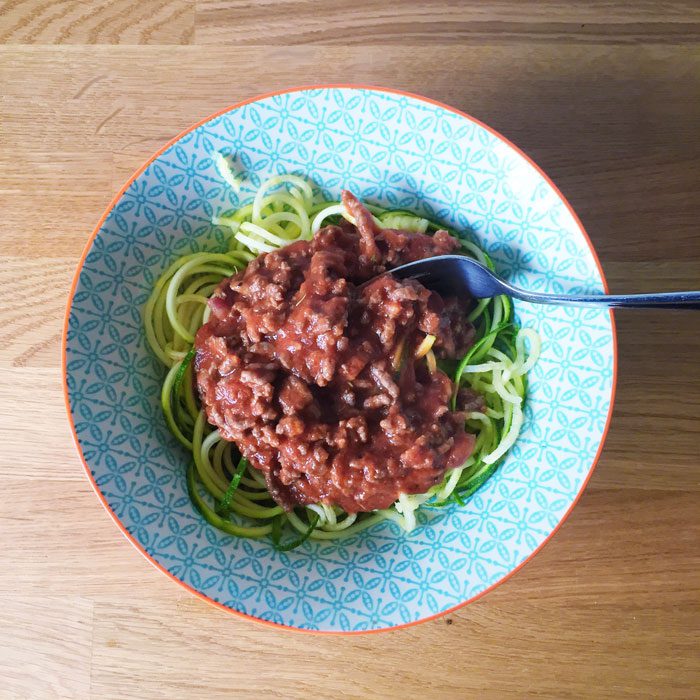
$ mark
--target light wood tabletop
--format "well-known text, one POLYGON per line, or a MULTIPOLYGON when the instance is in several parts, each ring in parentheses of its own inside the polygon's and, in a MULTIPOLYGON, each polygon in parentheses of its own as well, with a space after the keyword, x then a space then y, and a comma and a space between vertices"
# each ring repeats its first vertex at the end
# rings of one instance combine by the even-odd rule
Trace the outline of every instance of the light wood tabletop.
POLYGON ((700 288, 700 6, 695 0, 521 3, 517 0, 402 2, 184 0, 160 1, 5 0, 0 7, 0 559, 0 698, 309 698, 700 697, 700 313, 658 311, 618 312, 619 379, 612 428, 596 471, 577 508, 552 541, 519 573, 482 599, 445 618, 382 635, 314 638, 264 627, 217 610, 172 583, 127 544, 92 492, 72 443, 64 408, 60 375, 60 338, 66 298, 78 258, 100 215, 126 179, 156 150, 188 125, 238 100, 283 87, 312 83, 355 82, 392 86, 440 100, 475 115, 514 141, 552 177, 581 217, 598 252, 613 293, 700 288))

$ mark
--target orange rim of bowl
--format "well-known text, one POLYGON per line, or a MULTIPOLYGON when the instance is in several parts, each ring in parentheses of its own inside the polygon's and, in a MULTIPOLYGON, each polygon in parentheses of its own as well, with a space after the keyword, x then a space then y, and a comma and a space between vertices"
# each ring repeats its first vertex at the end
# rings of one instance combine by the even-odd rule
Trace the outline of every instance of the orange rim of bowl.
POLYGON ((61 356, 63 392, 65 405, 74 442, 88 479, 99 500, 128 541, 155 567, 189 592, 210 604, 235 615, 280 630, 288 630, 309 634, 332 635, 355 635, 379 633, 407 628, 448 615, 481 598, 508 580, 534 558, 556 533, 569 516, 581 497, 600 458, 610 426, 616 393, 618 370, 617 336, 615 320, 611 309, 610 316, 613 346, 613 371, 610 404, 603 432, 598 449, 580 489, 569 507, 552 531, 527 558, 496 582, 474 596, 445 610, 408 623, 387 627, 365 630, 315 630, 286 625, 262 619, 227 606, 215 600, 178 578, 157 561, 145 549, 126 528, 109 504, 97 484, 86 461, 77 435, 71 409, 67 381, 67 336, 72 304, 82 268, 93 243, 107 218, 128 188, 161 154, 189 133, 215 118, 249 104, 279 95, 321 89, 355 89, 400 95, 435 106, 462 117, 486 130, 521 156, 532 166, 554 191, 567 208, 588 246, 601 278, 605 292, 610 293, 600 261, 587 232, 571 205, 547 174, 522 150, 494 129, 467 113, 436 100, 402 90, 372 85, 345 83, 300 86, 273 91, 244 100, 218 111, 187 128, 165 144, 139 168, 132 175, 113 198, 97 224, 85 246, 74 274, 68 298, 63 325, 61 356))

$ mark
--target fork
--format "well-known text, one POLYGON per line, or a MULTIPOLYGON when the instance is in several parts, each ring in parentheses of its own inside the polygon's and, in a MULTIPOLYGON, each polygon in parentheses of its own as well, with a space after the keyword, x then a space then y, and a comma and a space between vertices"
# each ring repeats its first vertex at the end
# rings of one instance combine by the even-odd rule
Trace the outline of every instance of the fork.
POLYGON ((599 308, 655 308, 700 309, 700 291, 683 291, 675 292, 614 295, 554 294, 535 292, 515 287, 475 260, 461 255, 444 255, 423 259, 399 266, 388 272, 400 279, 411 278, 418 280, 426 287, 447 296, 460 296, 467 295, 473 298, 486 298, 503 294, 530 303, 599 308))

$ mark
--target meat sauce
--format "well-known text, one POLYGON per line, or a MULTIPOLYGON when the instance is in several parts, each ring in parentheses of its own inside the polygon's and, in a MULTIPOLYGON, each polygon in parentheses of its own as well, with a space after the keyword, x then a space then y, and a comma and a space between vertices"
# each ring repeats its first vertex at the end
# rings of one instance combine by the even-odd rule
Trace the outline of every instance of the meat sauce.
POLYGON ((444 230, 430 235, 378 228, 370 214, 351 193, 343 192, 343 201, 357 224, 330 225, 319 231, 312 241, 300 241, 251 261, 247 269, 222 283, 210 301, 211 317, 196 335, 196 378, 206 417, 264 476, 272 497, 285 508, 320 502, 339 506, 349 513, 387 508, 402 494, 422 493, 441 481, 446 471, 463 463, 472 451, 475 438, 464 431, 464 414, 449 410, 453 384, 441 370, 430 372, 424 359, 414 359, 415 350, 428 333, 437 337, 433 349, 443 357, 459 357, 473 344, 474 330, 465 318, 465 301, 445 300, 413 280, 397 280, 385 271, 398 264, 454 251, 459 243, 444 230))

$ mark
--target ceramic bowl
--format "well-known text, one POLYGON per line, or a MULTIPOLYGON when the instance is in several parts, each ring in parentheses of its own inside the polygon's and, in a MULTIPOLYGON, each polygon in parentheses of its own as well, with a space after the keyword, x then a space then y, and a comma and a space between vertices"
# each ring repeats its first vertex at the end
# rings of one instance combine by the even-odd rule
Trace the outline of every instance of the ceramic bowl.
POLYGON ((357 86, 323 86, 288 90, 241 102, 191 127, 160 150, 126 183, 102 218, 87 245, 71 290, 64 335, 65 396, 78 450, 97 495, 129 540, 156 566, 186 588, 228 611, 289 628, 330 632, 372 631, 406 625, 443 614, 476 599, 514 573, 543 546, 570 512, 590 476, 602 447, 610 416, 615 380, 616 353, 613 320, 608 312, 514 304, 519 323, 536 328, 543 338, 542 357, 531 373, 523 432, 497 473, 465 505, 421 511, 417 529, 407 534, 388 521, 341 542, 308 542, 298 550, 280 554, 265 540, 234 539, 209 526, 191 505, 184 477, 189 458, 167 431, 158 401, 164 371, 148 351, 142 327, 141 310, 156 278, 174 258, 198 250, 218 250, 224 245, 225 231, 211 224, 212 216, 240 205, 267 176, 289 172, 304 175, 316 184, 319 196, 336 200, 344 187, 368 202, 413 211, 457 229, 489 252, 501 274, 518 285, 543 292, 603 292, 605 284, 600 264, 580 222, 558 189, 526 155, 490 128, 464 113, 424 98, 392 90, 357 86), (232 153, 251 185, 237 196, 223 185, 210 156, 216 150, 232 153))

